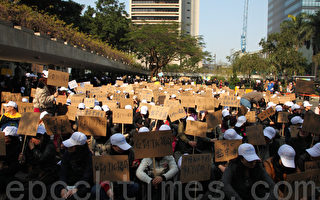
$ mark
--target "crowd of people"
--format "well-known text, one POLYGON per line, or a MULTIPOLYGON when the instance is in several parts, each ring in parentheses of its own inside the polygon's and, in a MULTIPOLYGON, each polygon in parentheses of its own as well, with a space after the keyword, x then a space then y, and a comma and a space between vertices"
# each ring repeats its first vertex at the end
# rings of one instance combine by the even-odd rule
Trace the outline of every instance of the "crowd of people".
MULTIPOLYGON (((186 155, 197 154, 212 154, 211 172, 208 176, 208 180, 199 182, 204 186, 201 191, 191 193, 195 196, 201 195, 202 199, 208 199, 212 197, 226 199, 257 199, 269 194, 268 199, 276 199, 286 196, 287 188, 283 185, 274 193, 275 184, 286 180, 287 175, 306 171, 305 162, 320 160, 320 145, 318 136, 303 129, 304 117, 309 113, 319 112, 319 106, 314 111, 311 104, 307 100, 300 104, 295 100, 282 103, 266 102, 265 96, 267 91, 272 94, 283 91, 279 84, 272 81, 268 82, 258 82, 253 91, 237 97, 240 101, 241 109, 219 105, 214 111, 222 113, 221 123, 214 128, 208 129, 205 137, 196 137, 185 133, 187 122, 192 121, 207 122, 210 113, 206 110, 198 110, 197 107, 185 109, 186 117, 172 122, 169 117, 165 120, 154 120, 149 118, 150 109, 147 105, 153 106, 159 103, 154 98, 150 100, 140 99, 139 94, 123 92, 127 98, 132 98, 133 105, 126 105, 125 109, 133 110, 133 123, 124 125, 124 131, 119 124, 113 124, 111 108, 96 100, 93 107, 89 107, 82 102, 76 105, 72 102, 70 97, 77 94, 77 89, 73 89, 62 87, 58 89, 47 84, 47 70, 38 77, 28 74, 18 88, 13 89, 6 83, 1 85, 3 91, 17 92, 30 98, 21 98, 22 102, 33 103, 34 111, 40 113, 39 125, 35 136, 18 135, 19 122, 21 118, 17 102, 11 100, 2 103, 5 110, 0 119, 0 126, 5 138, 6 156, 0 156, 0 192, 2 197, 12 199, 20 198, 22 194, 25 199, 44 197, 48 199, 60 198, 65 199, 125 199, 129 198, 144 199, 161 199, 170 197, 172 191, 176 200, 181 194, 183 199, 187 199, 191 196, 184 192, 180 193, 177 188, 164 185, 170 181, 178 182, 180 174, 182 157, 186 155), (48 116, 54 116, 61 115, 56 100, 60 96, 67 96, 66 106, 77 106, 77 110, 91 109, 104 111, 107 122, 106 136, 97 136, 89 137, 78 130, 77 118, 70 121, 73 134, 48 135, 43 119, 48 116), (168 131, 172 131, 172 155, 162 157, 135 159, 134 150, 133 136, 142 132, 159 131, 168 131), (127 185, 102 179, 98 184, 94 180, 93 157, 105 155, 128 155, 130 181, 127 185), (227 162, 215 162, 214 143, 218 140, 241 140, 242 144, 237 149, 238 156, 227 162), (263 133, 266 144, 260 146, 249 144, 246 127, 258 124, 263 125, 263 133), (249 123, 246 117, 247 111, 255 111, 256 115, 269 108, 274 108, 275 114, 262 121, 258 118, 253 122, 249 123), (288 122, 284 124, 277 121, 279 112, 288 112, 288 122), (22 185, 23 190, 13 190, 8 193, 13 181, 19 181, 22 185), (254 193, 251 188, 259 181, 264 181, 266 185, 256 187, 254 193), (214 181, 221 181, 222 185, 215 185, 213 191, 209 184, 214 181), (297 127, 298 131, 297 135, 293 136, 292 125, 297 127), (36 88, 35 96, 31 98, 31 88, 36 88), (34 184, 38 181, 45 184, 34 184)), ((191 87, 178 88, 176 94, 169 94, 166 90, 166 83, 173 80, 162 78, 157 87, 157 91, 167 95, 168 99, 176 101, 180 104, 179 95, 186 92, 190 95, 199 95, 209 92, 203 88, 213 88, 210 98, 218 99, 223 94, 231 94, 230 90, 224 90, 223 86, 228 85, 215 80, 206 83, 200 88, 189 80, 176 80, 175 85, 179 86, 186 85, 191 87)), ((127 76, 122 78, 124 85, 113 84, 116 93, 122 93, 121 87, 130 84, 135 84, 145 88, 149 85, 141 85, 142 79, 127 76)), ((91 84, 96 87, 113 82, 104 78, 94 78, 91 84)), ((294 84, 290 83, 285 92, 294 93, 294 84)), ((101 91, 111 101, 114 94, 101 91)), ((319 199, 319 191, 316 191, 316 198, 319 199)), ((91 91, 87 91, 85 95, 89 97, 91 91)), ((315 196, 305 196, 304 200, 315 196)), ((187 184, 182 184, 184 190, 187 184)))

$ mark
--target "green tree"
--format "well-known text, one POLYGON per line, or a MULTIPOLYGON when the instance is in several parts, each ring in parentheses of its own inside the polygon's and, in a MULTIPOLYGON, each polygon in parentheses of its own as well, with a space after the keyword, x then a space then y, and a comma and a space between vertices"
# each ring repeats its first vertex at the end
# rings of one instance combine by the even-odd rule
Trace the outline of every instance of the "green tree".
POLYGON ((317 11, 315 15, 311 15, 308 17, 308 21, 310 28, 311 26, 312 33, 311 40, 313 52, 313 56, 314 72, 315 75, 318 76, 318 69, 320 62, 319 58, 320 50, 320 10, 317 11))
POLYGON ((180 68, 196 68, 200 60, 210 57, 209 53, 203 51, 204 45, 201 38, 193 37, 187 34, 181 33, 179 29, 179 24, 175 23, 163 23, 159 24, 145 24, 137 26, 132 26, 132 31, 127 34, 127 41, 129 41, 130 46, 131 50, 137 54, 138 58, 148 65, 151 71, 151 77, 155 74, 170 63, 174 61, 180 62, 181 64, 180 68))
POLYGON ((95 39, 99 39, 106 42, 110 45, 120 50, 127 50, 127 42, 123 39, 129 31, 129 27, 131 23, 131 20, 126 18, 127 14, 125 10, 125 4, 121 3, 117 0, 98 0, 96 3, 96 9, 89 6, 84 14, 81 25, 80 26, 80 30, 89 34, 95 39))
POLYGON ((49 0, 51 1, 45 0, 20 0, 19 3, 25 4, 40 11, 47 13, 50 15, 55 15, 61 20, 67 23, 68 24, 72 24, 75 26, 73 27, 78 27, 80 25, 81 21, 81 13, 84 7, 84 5, 82 5, 71 0, 66 1, 60 0, 49 0))

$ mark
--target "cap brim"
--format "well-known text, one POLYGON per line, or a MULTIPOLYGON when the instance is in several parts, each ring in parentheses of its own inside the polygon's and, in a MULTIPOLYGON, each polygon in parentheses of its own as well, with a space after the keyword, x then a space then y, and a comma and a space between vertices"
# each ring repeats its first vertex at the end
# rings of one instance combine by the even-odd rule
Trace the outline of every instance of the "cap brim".
POLYGON ((253 155, 248 155, 244 156, 243 154, 243 156, 245 159, 246 160, 249 162, 255 161, 256 160, 260 160, 260 158, 256 155, 258 154, 251 154, 253 155))
POLYGON ((234 125, 237 127, 241 127, 244 123, 238 122, 234 125))
POLYGON ((68 148, 76 145, 76 143, 74 141, 74 139, 73 141, 70 137, 70 139, 68 139, 62 142, 64 146, 68 148))
POLYGON ((272 139, 271 135, 267 133, 264 131, 263 132, 265 137, 269 138, 271 140, 272 139))
POLYGON ((311 149, 313 148, 308 148, 310 149, 306 149, 306 150, 311 157, 319 157, 320 155, 320 154, 313 150, 311 149))
POLYGON ((131 148, 131 147, 132 146, 127 143, 123 143, 125 144, 117 145, 117 146, 123 150, 125 150, 125 151, 131 148))
POLYGON ((242 140, 244 138, 242 136, 238 135, 237 135, 235 139, 236 140, 242 140))
POLYGON ((288 168, 295 168, 295 164, 294 160, 284 159, 286 158, 280 157, 283 165, 288 168))

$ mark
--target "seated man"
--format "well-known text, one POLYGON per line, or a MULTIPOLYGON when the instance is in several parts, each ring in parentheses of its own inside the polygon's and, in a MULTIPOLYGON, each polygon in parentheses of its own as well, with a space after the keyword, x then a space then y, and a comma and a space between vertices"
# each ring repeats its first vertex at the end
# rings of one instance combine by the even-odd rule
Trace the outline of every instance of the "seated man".
POLYGON ((1 116, 0 120, 0 124, 1 130, 5 130, 3 129, 7 126, 14 126, 18 128, 19 123, 21 116, 21 114, 17 112, 17 105, 15 102, 11 101, 10 101, 6 104, 4 104, 5 109, 5 113, 1 116))

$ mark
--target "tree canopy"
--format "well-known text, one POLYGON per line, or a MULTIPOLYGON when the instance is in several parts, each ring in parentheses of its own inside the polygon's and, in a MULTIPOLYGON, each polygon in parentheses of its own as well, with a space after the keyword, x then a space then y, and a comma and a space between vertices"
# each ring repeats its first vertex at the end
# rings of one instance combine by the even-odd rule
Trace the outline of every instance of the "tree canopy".
POLYGON ((130 49, 137 54, 138 58, 142 60, 145 63, 150 66, 151 76, 155 74, 164 67, 170 63, 175 61, 180 63, 181 68, 190 68, 197 67, 199 62, 203 59, 210 58, 210 54, 203 51, 204 46, 201 37, 193 37, 187 34, 181 33, 178 23, 162 23, 160 24, 147 24, 131 26, 131 31, 127 35, 127 41, 129 41, 130 49))

